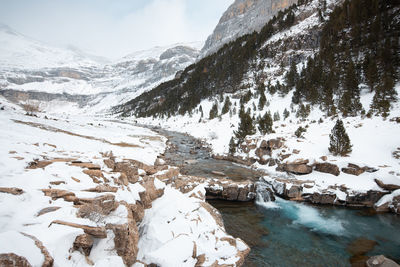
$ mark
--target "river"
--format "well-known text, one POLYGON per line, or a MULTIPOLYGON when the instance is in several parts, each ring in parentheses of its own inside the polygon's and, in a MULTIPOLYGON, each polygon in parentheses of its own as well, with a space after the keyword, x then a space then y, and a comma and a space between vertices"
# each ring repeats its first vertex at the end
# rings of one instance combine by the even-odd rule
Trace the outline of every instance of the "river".
MULTIPOLYGON (((244 266, 363 266, 368 256, 378 255, 382 254, 400 263, 400 216, 391 214, 374 214, 370 210, 328 206, 317 206, 289 201, 278 198, 275 202, 247 203, 212 200, 208 201, 222 213, 227 232, 235 237, 239 237, 252 247, 244 266)), ((222 172, 229 178, 233 180, 251 179, 255 181, 263 174, 255 170, 227 161, 214 159, 210 157, 209 149, 203 147, 199 141, 189 135, 158 129, 152 129, 169 138, 171 148, 166 151, 165 158, 169 164, 181 167, 181 172, 185 174, 218 178, 214 172, 222 172)))

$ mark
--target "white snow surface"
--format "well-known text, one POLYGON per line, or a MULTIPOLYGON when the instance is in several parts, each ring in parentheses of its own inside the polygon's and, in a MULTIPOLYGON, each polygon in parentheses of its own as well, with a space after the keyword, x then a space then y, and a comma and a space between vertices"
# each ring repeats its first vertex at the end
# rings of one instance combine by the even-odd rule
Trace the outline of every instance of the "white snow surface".
POLYGON ((194 266, 197 260, 192 257, 195 253, 197 256, 203 254, 207 255, 206 262, 202 265, 207 266, 212 265, 216 261, 220 264, 235 264, 239 257, 235 256, 237 252, 246 250, 248 246, 238 239, 236 242, 238 248, 231 245, 226 241, 222 241, 221 238, 227 237, 223 228, 215 224, 215 220, 207 210, 199 204, 203 201, 196 198, 190 198, 189 202, 186 196, 168 186, 165 190, 164 196, 153 202, 153 207, 147 211, 141 225, 141 230, 145 238, 140 239, 139 246, 140 248, 138 258, 146 263, 155 263, 161 266, 169 267, 180 266, 194 266), (179 255, 175 252, 179 250, 179 255))
MULTIPOLYGON (((77 217, 76 213, 78 209, 70 202, 66 202, 62 199, 52 200, 40 191, 47 188, 67 190, 80 198, 92 198, 105 194, 82 191, 98 185, 78 167, 72 166, 67 162, 55 162, 43 168, 27 169, 28 164, 35 159, 71 158, 100 165, 103 170, 108 170, 103 161, 104 157, 102 153, 112 151, 117 161, 125 159, 133 159, 152 165, 156 159, 165 149, 166 138, 147 129, 134 126, 128 123, 104 118, 87 117, 81 116, 57 117, 41 114, 37 117, 26 116, 21 108, 0 97, 0 106, 5 107, 0 113, 0 187, 14 187, 22 189, 24 193, 20 195, 0 193, 0 253, 14 253, 25 258, 34 266, 40 266, 45 258, 32 240, 20 233, 26 233, 39 239, 48 250, 55 262, 55 266, 90 266, 80 252, 70 250, 77 235, 83 234, 83 230, 62 225, 53 224, 49 226, 53 220, 59 220, 91 226, 103 226, 107 224, 123 224, 127 222, 127 209, 122 204, 109 215, 95 221, 77 217), (47 207, 61 207, 57 210, 37 216, 38 212, 47 207), (55 181, 64 182, 57 185, 50 185, 55 181)), ((155 179, 156 189, 166 188, 164 196, 153 203, 153 208, 146 210, 146 215, 140 226, 144 229, 140 236, 139 255, 145 261, 153 261, 166 266, 178 266, 177 262, 187 260, 184 266, 195 266, 196 260, 192 258, 193 242, 197 242, 197 255, 205 254, 208 262, 235 263, 237 253, 248 247, 237 240, 237 248, 221 240, 217 242, 217 238, 230 237, 201 205, 202 200, 191 198, 155 179), (174 220, 170 225, 166 220, 174 220)), ((123 262, 114 249, 114 233, 107 229, 107 239, 96 239, 89 257, 95 266, 125 266, 123 262)), ((133 204, 140 200, 139 193, 145 190, 139 183, 131 184, 127 187, 119 187, 113 182, 112 173, 102 171, 111 186, 117 186, 116 201, 125 201, 133 204)))

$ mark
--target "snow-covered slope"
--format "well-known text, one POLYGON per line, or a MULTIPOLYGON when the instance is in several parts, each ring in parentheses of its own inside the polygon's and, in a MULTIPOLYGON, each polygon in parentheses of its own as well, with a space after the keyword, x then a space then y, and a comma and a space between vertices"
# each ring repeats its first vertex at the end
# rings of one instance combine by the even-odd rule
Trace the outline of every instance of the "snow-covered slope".
MULTIPOLYGON (((148 50, 135 52, 114 62, 109 62, 101 58, 89 55, 75 48, 66 49, 56 48, 47 45, 18 33, 9 27, 2 24, 0 28, 0 93, 10 98, 14 101, 23 101, 28 98, 42 101, 47 100, 57 100, 72 103, 75 107, 74 112, 95 112, 107 110, 113 106, 123 103, 167 80, 174 78, 175 74, 194 62, 202 43, 177 44, 163 47, 156 47, 148 50), (63 94, 73 95, 67 98, 63 94), (30 92, 28 95, 20 92, 30 92)), ((54 105, 46 101, 42 104, 49 112, 54 105)))
POLYGON ((17 32, 8 26, 0 23, 0 69, 8 69, 12 68, 23 69, 37 69, 44 68, 67 67, 84 67, 96 65, 96 62, 86 57, 71 50, 52 47, 30 38, 17 32))
POLYGON ((162 266, 198 266, 202 264, 209 266, 215 263, 238 266, 250 250, 244 242, 227 234, 217 212, 204 200, 205 189, 199 187, 185 194, 163 183, 161 179, 177 177, 180 170, 164 165, 153 166, 157 158, 166 149, 166 138, 148 130, 119 121, 82 116, 67 119, 44 116, 27 116, 21 108, 0 97, 0 205, 0 265, 12 259, 30 263, 22 266, 147 266, 153 263, 162 266))

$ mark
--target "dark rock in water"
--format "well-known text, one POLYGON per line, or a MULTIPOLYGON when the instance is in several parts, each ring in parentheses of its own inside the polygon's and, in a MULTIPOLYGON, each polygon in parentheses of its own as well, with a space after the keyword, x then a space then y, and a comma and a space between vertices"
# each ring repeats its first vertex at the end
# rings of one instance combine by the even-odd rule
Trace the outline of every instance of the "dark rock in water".
POLYGON ((365 266, 366 263, 369 258, 369 257, 365 255, 370 251, 377 245, 376 241, 363 238, 358 238, 352 242, 348 245, 347 250, 352 256, 350 259, 350 263, 354 266, 365 266))
POLYGON ((368 267, 399 267, 400 265, 399 265, 395 262, 394 261, 389 259, 382 255, 378 255, 380 256, 375 256, 371 257, 367 260, 366 265, 368 267))
POLYGON ((328 163, 317 163, 315 166, 315 170, 319 172, 328 173, 337 176, 340 174, 340 171, 338 166, 334 164, 328 163))

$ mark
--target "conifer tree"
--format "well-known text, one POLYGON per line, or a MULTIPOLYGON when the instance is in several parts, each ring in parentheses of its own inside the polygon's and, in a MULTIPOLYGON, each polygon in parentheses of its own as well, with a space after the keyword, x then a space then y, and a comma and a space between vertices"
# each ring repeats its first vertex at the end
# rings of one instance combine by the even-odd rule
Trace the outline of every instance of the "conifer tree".
POLYGON ((264 135, 268 134, 273 132, 272 128, 273 124, 273 120, 272 119, 271 114, 268 110, 258 121, 258 128, 261 134, 264 135))
POLYGON ((266 102, 266 98, 264 92, 261 92, 260 95, 259 104, 258 102, 258 107, 260 111, 263 110, 264 107, 266 102))
POLYGON ((239 126, 237 131, 234 132, 236 138, 238 139, 239 143, 243 142, 243 141, 247 135, 250 135, 255 134, 255 129, 251 115, 250 110, 246 112, 244 111, 244 107, 245 106, 241 105, 239 116, 240 120, 239 126))
POLYGON ((344 80, 343 85, 343 93, 339 102, 339 108, 345 117, 350 116, 356 116, 362 108, 360 101, 360 93, 358 85, 359 84, 355 70, 354 64, 350 58, 349 64, 347 66, 344 80))
POLYGON ((330 136, 330 143, 329 150, 334 156, 339 155, 344 156, 352 152, 352 146, 348 135, 347 134, 343 124, 343 121, 339 119, 332 130, 330 136))
POLYGON ((379 77, 378 76, 379 72, 378 74, 377 64, 375 58, 376 57, 368 57, 368 64, 366 64, 365 74, 366 80, 371 92, 374 91, 375 87, 375 85, 377 82, 379 77))
POLYGON ((211 120, 217 117, 218 115, 218 104, 219 103, 215 102, 212 107, 209 114, 209 119, 211 120))
POLYGON ((383 80, 382 84, 377 87, 371 106, 371 110, 376 113, 381 115, 386 118, 389 114, 391 103, 395 101, 397 93, 394 89, 394 81, 392 77, 389 73, 385 73, 385 76, 383 80))
POLYGON ((232 104, 229 97, 227 96, 225 99, 225 100, 222 110, 221 114, 223 115, 224 114, 228 113, 232 104))
POLYGON ((280 116, 278 111, 274 113, 274 119, 273 117, 274 121, 279 121, 280 120, 280 116))
POLYGON ((236 151, 236 144, 234 140, 234 137, 232 136, 229 143, 229 153, 230 155, 234 155, 236 151))
POLYGON ((287 86, 290 88, 292 88, 296 83, 298 78, 298 74, 296 64, 294 60, 292 60, 291 63, 289 71, 287 73, 285 78, 287 86))
POLYGON ((284 120, 285 120, 289 117, 290 113, 285 107, 284 113, 283 111, 284 120))

